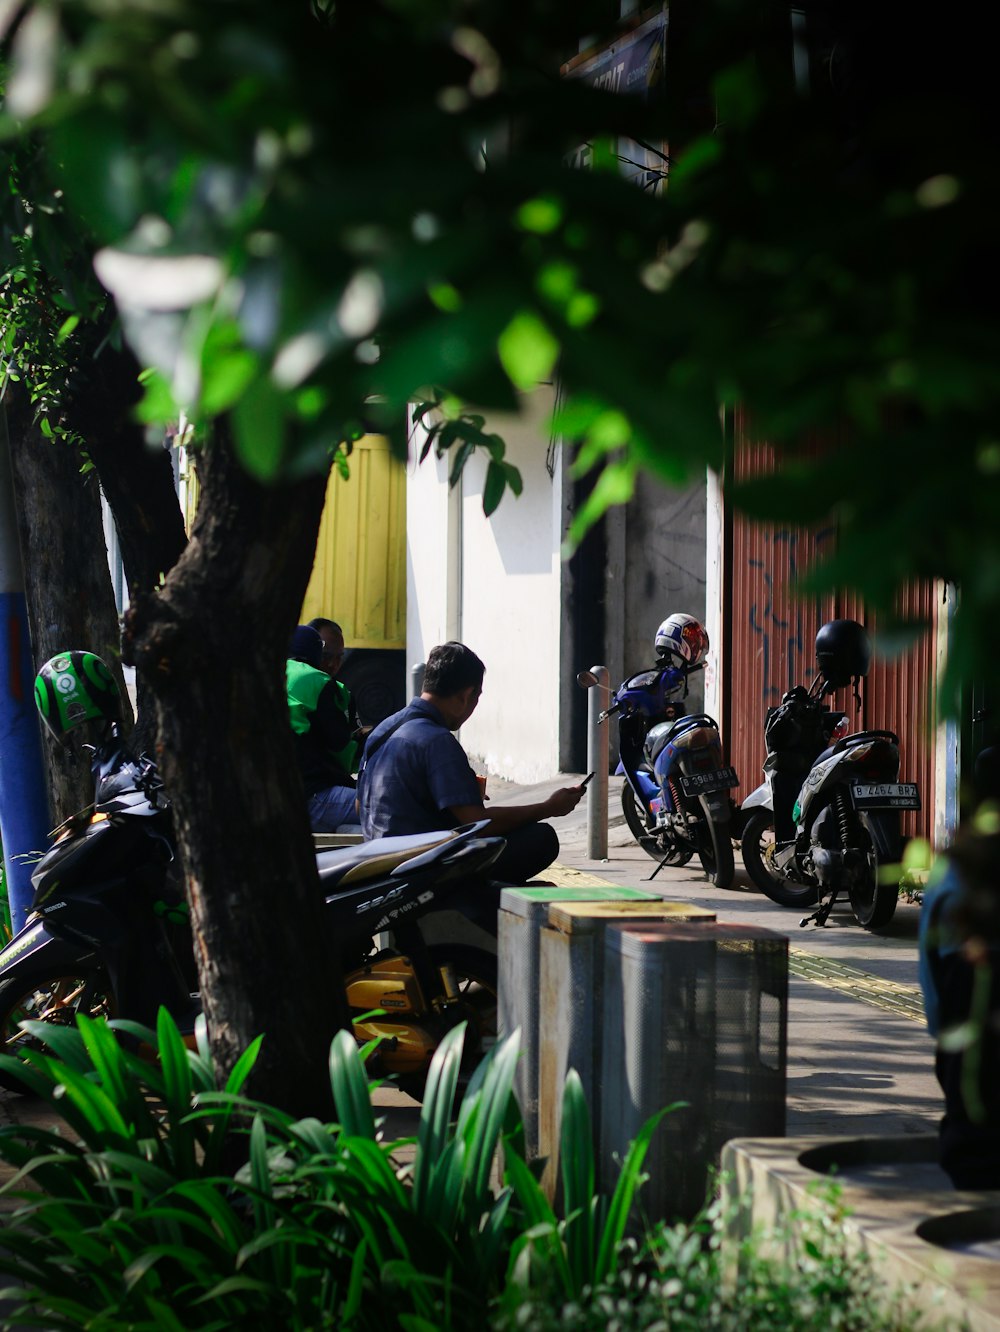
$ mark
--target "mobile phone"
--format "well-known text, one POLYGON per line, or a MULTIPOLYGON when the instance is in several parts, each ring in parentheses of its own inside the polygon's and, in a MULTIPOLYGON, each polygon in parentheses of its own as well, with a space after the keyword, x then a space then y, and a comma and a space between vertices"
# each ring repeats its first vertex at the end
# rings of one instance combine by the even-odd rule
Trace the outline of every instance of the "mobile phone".
POLYGON ((587 785, 595 775, 595 772, 592 771, 586 776, 584 778, 580 784, 582 788, 587 786, 587 785))

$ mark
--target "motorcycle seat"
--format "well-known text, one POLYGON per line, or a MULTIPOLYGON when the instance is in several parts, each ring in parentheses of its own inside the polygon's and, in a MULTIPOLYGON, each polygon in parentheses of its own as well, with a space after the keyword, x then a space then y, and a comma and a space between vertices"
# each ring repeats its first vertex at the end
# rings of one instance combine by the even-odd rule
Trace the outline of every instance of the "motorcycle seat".
POLYGON ((660 723, 652 728, 647 735, 644 750, 646 760, 652 766, 667 745, 687 731, 699 727, 709 726, 717 730, 717 723, 705 714, 693 714, 680 717, 672 721, 660 723))
POLYGON ((831 748, 830 753, 840 753, 847 749, 879 739, 885 740, 894 745, 899 745, 899 737, 892 731, 881 729, 854 732, 838 740, 831 748))
POLYGON ((481 820, 455 829, 377 839, 354 846, 317 852, 316 860, 322 887, 327 895, 334 889, 381 876, 390 872, 400 865, 445 844, 453 844, 464 841, 479 833, 486 827, 488 820, 481 820))

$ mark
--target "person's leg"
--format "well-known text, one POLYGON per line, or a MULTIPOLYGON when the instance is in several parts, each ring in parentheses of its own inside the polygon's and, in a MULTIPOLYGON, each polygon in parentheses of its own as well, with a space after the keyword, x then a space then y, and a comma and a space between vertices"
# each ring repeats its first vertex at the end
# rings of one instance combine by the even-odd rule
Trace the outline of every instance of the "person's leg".
POLYGON ((311 827, 314 832, 332 833, 342 829, 345 824, 355 830, 359 829, 359 818, 355 807, 356 797, 356 789, 347 787, 331 787, 312 796, 309 800, 309 812, 311 827))
POLYGON ((488 874, 493 879, 512 884, 524 884, 545 869, 556 859, 559 849, 559 841, 554 828, 548 823, 533 823, 517 829, 506 835, 506 847, 497 860, 489 867, 488 874))

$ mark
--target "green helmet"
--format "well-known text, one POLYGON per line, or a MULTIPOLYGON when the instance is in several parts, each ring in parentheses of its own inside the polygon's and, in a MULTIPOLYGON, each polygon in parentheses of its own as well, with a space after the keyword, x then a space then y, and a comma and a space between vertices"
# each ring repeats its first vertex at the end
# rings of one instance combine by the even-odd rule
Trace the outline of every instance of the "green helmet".
POLYGON ((90 721, 121 721, 120 691, 105 663, 97 655, 84 651, 69 651, 57 654, 43 665, 36 676, 34 687, 36 705, 44 723, 57 740, 65 740, 70 732, 90 721))

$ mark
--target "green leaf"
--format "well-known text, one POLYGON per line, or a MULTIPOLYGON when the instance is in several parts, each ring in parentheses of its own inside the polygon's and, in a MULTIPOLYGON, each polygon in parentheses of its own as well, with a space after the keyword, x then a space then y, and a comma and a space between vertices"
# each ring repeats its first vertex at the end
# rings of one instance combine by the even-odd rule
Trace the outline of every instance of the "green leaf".
POLYGON ((175 1158, 182 1173, 187 1174, 194 1167, 195 1142, 190 1130, 185 1127, 184 1118, 192 1107, 193 1083, 188 1052, 174 1020, 166 1008, 160 1007, 157 1020, 157 1046, 163 1077, 163 1094, 172 1121, 171 1144, 175 1153, 175 1158))
POLYGON ((230 350, 203 358, 203 375, 199 407, 202 413, 211 417, 227 410, 248 390, 256 378, 263 374, 260 360, 252 352, 245 350, 230 350))
POLYGON ((226 1093, 235 1094, 241 1090, 255 1065, 264 1036, 258 1036, 240 1056, 234 1065, 228 1078, 224 1089, 226 1093))
POLYGON ((488 467, 483 492, 482 505, 484 514, 487 518, 495 512, 500 503, 507 485, 507 477, 502 465, 491 461, 488 467))
POLYGON ((550 378, 560 351, 560 344, 540 318, 532 312, 522 311, 510 321, 498 339, 498 349, 502 365, 513 384, 523 391, 528 391, 550 378))
POLYGON ((521 229, 540 235, 551 234, 561 225, 563 218, 563 208, 559 200, 553 196, 540 196, 522 204, 516 212, 516 223, 521 229))
MULTIPOLYGON (((27 1020, 21 1023, 21 1028, 37 1041, 51 1049, 59 1060, 81 1073, 89 1071, 92 1067, 91 1059, 79 1028, 59 1025, 35 1020, 27 1020)), ((80 1022, 86 1023, 89 1019, 81 1017, 80 1022)))
POLYGON ((581 1081, 575 1069, 571 1069, 567 1075, 563 1095, 560 1140, 560 1168, 562 1176, 568 1256, 577 1291, 593 1280, 594 1245, 592 1208, 595 1186, 595 1173, 591 1121, 581 1081))
POLYGON ((149 370, 142 381, 144 390, 142 398, 134 410, 137 421, 146 424, 164 424, 176 421, 179 415, 179 408, 174 397, 171 386, 166 377, 156 370, 149 370))
POLYGON ((375 1127, 367 1081, 354 1037, 348 1031, 338 1031, 331 1045, 329 1061, 331 1082, 338 1117, 345 1133, 350 1136, 375 1140, 375 1127))
POLYGON ((60 327, 56 336, 56 345, 61 345, 68 340, 79 325, 80 321, 80 315, 74 314, 67 317, 60 327))
POLYGON ((430 1191, 430 1182, 449 1142, 453 1103, 460 1069, 467 1023, 461 1023, 446 1033, 433 1056, 426 1082, 418 1129, 413 1181, 413 1208, 418 1215, 424 1210, 430 1191))
POLYGON ((637 1137, 630 1145, 611 1199, 603 1231, 600 1237, 593 1279, 598 1283, 604 1280, 612 1271, 636 1194, 644 1181, 641 1168, 653 1136, 663 1117, 678 1107, 682 1103, 677 1103, 661 1110, 646 1121, 637 1137))
POLYGON ((251 1127, 250 1140, 250 1172, 254 1195, 254 1210, 258 1227, 265 1228, 273 1224, 274 1214, 272 1203, 273 1188, 267 1150, 267 1138, 264 1123, 260 1117, 256 1116, 251 1127))
POLYGON ((232 415, 237 456, 249 473, 259 481, 267 482, 276 479, 287 456, 287 399, 272 384, 266 376, 261 375, 251 385, 235 405, 232 415))
POLYGON ((460 1117, 459 1132, 463 1130, 469 1153, 468 1173, 474 1198, 484 1202, 488 1196, 490 1172, 512 1092, 514 1074, 519 1055, 520 1035, 515 1032, 494 1047, 483 1062, 485 1073, 481 1091, 475 1093, 474 1113, 469 1116, 464 1125, 460 1117))
POLYGON ((207 1179, 183 1181, 174 1190, 174 1195, 200 1210, 218 1233, 223 1243, 234 1251, 246 1240, 246 1228, 242 1217, 224 1197, 227 1180, 207 1179))

